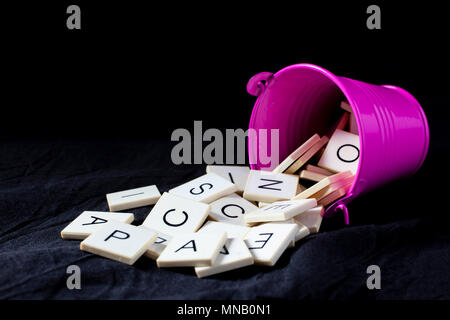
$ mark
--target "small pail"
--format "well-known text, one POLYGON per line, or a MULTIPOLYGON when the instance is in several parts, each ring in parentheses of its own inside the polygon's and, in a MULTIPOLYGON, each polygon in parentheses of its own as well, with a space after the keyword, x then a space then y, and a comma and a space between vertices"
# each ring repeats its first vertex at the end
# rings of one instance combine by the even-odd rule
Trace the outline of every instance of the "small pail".
MULTIPOLYGON (((323 216, 327 216, 339 210, 343 211, 348 225, 348 211, 346 205, 357 196, 399 178, 412 175, 421 167, 427 154, 429 143, 429 130, 427 120, 422 108, 415 98, 405 90, 391 85, 375 85, 335 75, 321 67, 310 64, 296 64, 284 68, 276 73, 264 72, 257 74, 250 79, 247 85, 247 90, 251 95, 258 96, 252 112, 249 128, 257 130, 262 129, 279 129, 279 156, 280 162, 315 133, 325 135, 337 120, 340 112, 340 102, 346 100, 351 105, 358 127, 360 142, 360 150, 359 167, 353 184, 346 195, 329 206, 323 216)), ((254 135, 249 135, 248 141, 251 169, 265 169, 257 159, 258 147, 264 147, 270 151, 270 142, 265 146, 258 143, 254 135)))

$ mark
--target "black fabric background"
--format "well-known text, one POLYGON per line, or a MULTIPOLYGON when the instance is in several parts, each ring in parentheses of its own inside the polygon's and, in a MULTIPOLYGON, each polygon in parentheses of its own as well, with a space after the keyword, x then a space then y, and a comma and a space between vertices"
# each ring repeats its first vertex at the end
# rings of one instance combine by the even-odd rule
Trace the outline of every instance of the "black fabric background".
MULTIPOLYGON (((1 20, 4 45, 0 159, 0 299, 243 299, 266 298, 295 299, 450 299, 450 238, 447 205, 449 102, 447 73, 450 69, 446 40, 448 33, 444 7, 382 4, 382 30, 370 31, 365 28, 367 3, 339 5, 323 4, 314 5, 281 3, 277 6, 258 3, 243 5, 172 4, 165 8, 148 5, 114 2, 82 3, 82 30, 77 33, 66 30, 64 13, 68 3, 22 3, 5 7, 5 18, 1 20), (198 281, 191 269, 157 269, 153 260, 141 258, 133 267, 79 251, 79 241, 63 241, 58 233, 83 210, 107 210, 106 193, 152 184, 165 191, 204 172, 205 165, 172 165, 170 134, 177 127, 192 129, 194 120, 203 120, 204 128, 246 128, 254 99, 245 92, 245 83, 255 72, 280 70, 284 66, 301 62, 316 63, 337 74, 373 83, 398 85, 411 92, 421 103, 429 120, 431 139, 429 155, 422 169, 413 177, 396 182, 357 199, 349 206, 351 226, 345 227, 340 216, 322 222, 322 231, 303 240, 294 248, 287 251, 274 268, 251 267, 198 281), (66 267, 73 263, 82 269, 82 290, 67 290, 66 285, 66 267), (382 289, 369 291, 366 286, 366 267, 373 263, 382 269, 382 289)), ((133 209, 136 224, 142 222, 151 207, 133 209)))

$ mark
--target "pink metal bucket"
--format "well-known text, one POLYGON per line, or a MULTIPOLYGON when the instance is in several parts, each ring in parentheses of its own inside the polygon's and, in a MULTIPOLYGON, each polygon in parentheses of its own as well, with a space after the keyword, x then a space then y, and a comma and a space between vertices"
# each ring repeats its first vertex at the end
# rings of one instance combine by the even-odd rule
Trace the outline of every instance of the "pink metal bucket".
MULTIPOLYGON (((250 79, 247 85, 247 92, 258 97, 253 109, 249 125, 253 129, 279 129, 279 156, 281 161, 316 132, 325 136, 338 118, 340 101, 347 100, 351 106, 358 126, 360 141, 360 149, 359 167, 353 184, 346 195, 329 206, 323 216, 328 216, 342 209, 347 225, 349 220, 346 204, 359 195, 399 178, 412 175, 421 167, 427 154, 429 143, 429 130, 426 117, 420 105, 412 95, 403 89, 389 85, 375 85, 335 75, 323 68, 310 64, 297 64, 286 67, 274 74, 267 72, 258 73, 250 79)), ((252 150, 259 150, 255 136, 249 135, 248 141, 251 169, 266 169, 260 163, 252 150)), ((270 141, 264 147, 270 148, 270 141)))

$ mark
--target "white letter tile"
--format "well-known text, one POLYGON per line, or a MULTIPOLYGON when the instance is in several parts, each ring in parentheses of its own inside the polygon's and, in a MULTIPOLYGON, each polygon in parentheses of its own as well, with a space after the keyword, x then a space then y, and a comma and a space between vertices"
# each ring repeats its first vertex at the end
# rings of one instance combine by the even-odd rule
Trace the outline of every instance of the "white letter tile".
POLYGON ((192 266, 196 267, 203 266, 210 266, 214 263, 227 239, 226 232, 219 232, 209 233, 187 233, 174 236, 160 255, 157 260, 158 267, 177 267, 192 266))
POLYGON ((213 165, 209 165, 205 168, 207 173, 214 173, 226 179, 235 184, 237 188, 237 192, 243 193, 249 173, 250 169, 246 166, 227 166, 213 165))
POLYGON ((274 173, 265 171, 251 170, 247 182, 243 197, 248 200, 267 202, 272 202, 280 200, 288 200, 295 196, 299 182, 299 175, 294 175, 279 173, 274 173))
POLYGON ((201 278, 228 271, 235 269, 241 268, 253 264, 254 260, 252 255, 243 240, 239 238, 230 238, 220 251, 218 257, 212 266, 206 267, 196 267, 195 271, 198 277, 201 278))
POLYGON ((252 228, 246 236, 245 241, 255 260, 255 264, 259 264, 271 266, 275 265, 282 253, 284 252, 299 230, 299 226, 295 224, 266 223, 252 228))
POLYGON ((231 195, 221 198, 215 201, 210 204, 211 208, 209 215, 211 219, 218 221, 241 225, 247 225, 243 219, 244 215, 259 209, 254 204, 236 194, 231 194, 231 195))
POLYGON ((214 173, 207 173, 207 174, 183 184, 168 191, 170 194, 174 194, 191 200, 207 203, 213 202, 213 201, 237 191, 236 185, 232 183, 228 180, 214 173))
POLYGON ((161 195, 158 189, 155 185, 149 186, 133 189, 112 193, 106 195, 106 196, 110 211, 119 211, 134 208, 151 205, 157 202, 161 195))
POLYGON ((164 193, 148 215, 143 223, 144 226, 157 231, 173 236, 179 233, 188 233, 197 231, 203 224, 209 214, 210 206, 207 204, 191 200, 175 195, 168 193, 164 193))
POLYGON ((96 231, 105 225, 108 221, 112 220, 121 222, 126 223, 131 223, 134 219, 134 215, 130 213, 104 212, 94 211, 85 211, 82 213, 61 231, 61 237, 65 239, 76 239, 81 240, 86 238, 92 233, 96 231))
POLYGON ((80 249, 82 250, 131 265, 144 253, 155 240, 157 238, 157 234, 150 230, 132 225, 111 220, 105 224, 102 228, 93 233, 80 243, 80 249))

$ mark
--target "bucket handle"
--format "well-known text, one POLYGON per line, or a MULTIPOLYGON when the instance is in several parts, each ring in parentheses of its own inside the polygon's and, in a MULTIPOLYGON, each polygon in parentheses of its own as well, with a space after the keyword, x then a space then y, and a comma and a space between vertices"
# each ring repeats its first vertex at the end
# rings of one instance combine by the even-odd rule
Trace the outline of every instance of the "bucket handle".
POLYGON ((247 84, 246 88, 248 93, 253 96, 259 96, 264 90, 267 85, 269 80, 273 77, 273 73, 269 72, 262 72, 256 74, 250 78, 247 84))
POLYGON ((348 209, 346 205, 352 200, 352 195, 354 194, 350 193, 352 194, 347 194, 345 197, 338 200, 329 207, 326 210, 323 215, 325 217, 329 217, 335 214, 339 211, 343 211, 342 212, 344 216, 344 220, 346 225, 349 225, 349 214, 348 209))

